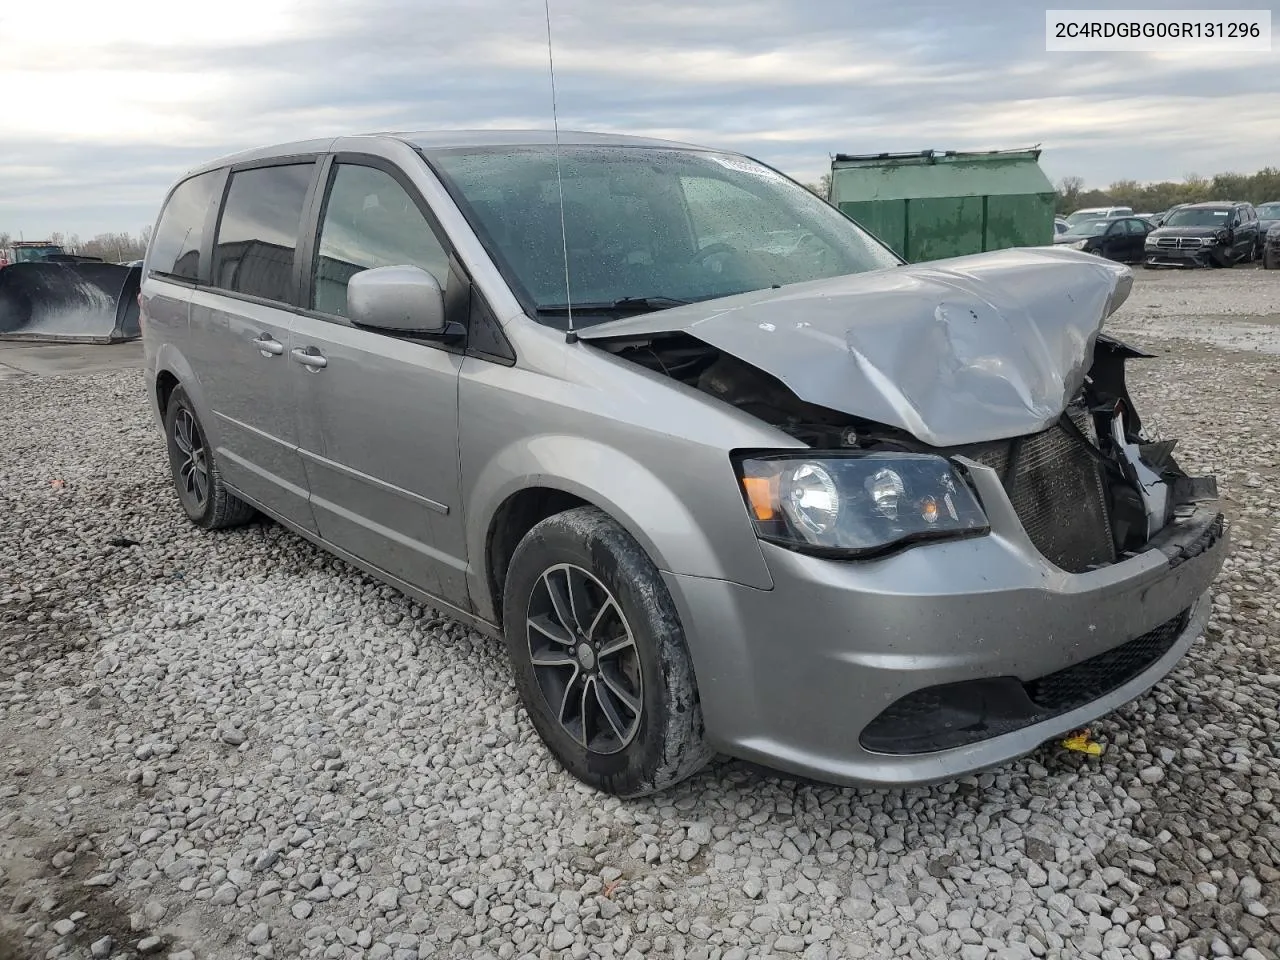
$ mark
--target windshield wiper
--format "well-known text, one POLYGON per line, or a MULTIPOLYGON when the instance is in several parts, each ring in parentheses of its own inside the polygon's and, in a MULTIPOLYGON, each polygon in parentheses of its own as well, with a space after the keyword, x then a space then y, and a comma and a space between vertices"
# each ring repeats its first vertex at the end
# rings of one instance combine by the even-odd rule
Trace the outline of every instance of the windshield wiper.
POLYGON ((587 313, 594 312, 643 312, 664 309, 687 304, 693 301, 682 299, 656 296, 654 297, 625 297, 615 301, 577 302, 571 304, 556 304, 539 306, 536 310, 540 313, 557 314, 566 314, 571 310, 587 313))

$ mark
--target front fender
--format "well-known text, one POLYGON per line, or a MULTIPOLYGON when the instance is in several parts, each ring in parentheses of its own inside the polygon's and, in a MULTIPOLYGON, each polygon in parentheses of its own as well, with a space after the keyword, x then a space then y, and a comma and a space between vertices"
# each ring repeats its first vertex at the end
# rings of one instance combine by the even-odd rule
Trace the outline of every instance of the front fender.
POLYGON ((523 490, 540 487, 564 491, 594 505, 611 515, 638 541, 659 568, 666 572, 732 581, 767 590, 773 585, 758 540, 736 492, 737 482, 726 457, 722 476, 699 472, 707 498, 696 511, 656 473, 619 448, 578 436, 544 434, 517 439, 488 459, 470 485, 467 516, 468 572, 471 594, 480 616, 493 619, 498 600, 492 594, 486 567, 488 531, 497 511, 509 498, 523 490))

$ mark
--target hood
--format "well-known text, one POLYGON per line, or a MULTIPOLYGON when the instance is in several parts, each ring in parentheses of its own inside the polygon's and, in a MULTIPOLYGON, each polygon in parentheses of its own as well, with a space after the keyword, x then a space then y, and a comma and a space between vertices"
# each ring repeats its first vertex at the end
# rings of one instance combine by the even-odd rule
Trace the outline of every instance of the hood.
POLYGON ((1078 391, 1093 360, 1094 344, 1105 320, 1130 294, 1133 277, 1127 267, 1070 249, 1042 247, 1014 249, 889 268, 696 303, 597 325, 577 332, 579 339, 599 342, 643 339, 683 332, 774 376, 804 401, 908 431, 927 445, 948 446, 1007 438, 1042 430, 1052 425, 1078 391))
POLYGON ((1219 226, 1166 226, 1157 228, 1149 233, 1147 237, 1213 237, 1228 230, 1224 224, 1219 226))

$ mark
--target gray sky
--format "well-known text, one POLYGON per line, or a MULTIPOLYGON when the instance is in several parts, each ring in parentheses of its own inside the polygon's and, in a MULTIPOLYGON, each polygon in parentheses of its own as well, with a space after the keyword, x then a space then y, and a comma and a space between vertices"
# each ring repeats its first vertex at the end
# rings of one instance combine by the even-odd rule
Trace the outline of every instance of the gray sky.
MULTIPOLYGON (((1098 187, 1119 179, 1177 179, 1189 173, 1250 172, 1280 160, 1280 55, 1269 53, 1045 53, 1044 6, 1004 0, 982 3, 848 0, 551 0, 561 126, 666 136, 743 150, 803 180, 817 180, 833 153, 1043 146, 1042 165, 1052 180, 1075 174, 1098 187)), ((34 239, 56 230, 82 236, 151 224, 166 186, 189 165, 245 147, 302 137, 396 129, 551 126, 543 0, 220 0, 212 5, 136 0, 124 6, 95 0, 72 0, 52 6, 30 3, 0 4, 0 230, 34 239)), ((1162 9, 1210 7, 1164 0, 1162 9)), ((1055 2, 1055 8, 1108 6, 1055 2)))

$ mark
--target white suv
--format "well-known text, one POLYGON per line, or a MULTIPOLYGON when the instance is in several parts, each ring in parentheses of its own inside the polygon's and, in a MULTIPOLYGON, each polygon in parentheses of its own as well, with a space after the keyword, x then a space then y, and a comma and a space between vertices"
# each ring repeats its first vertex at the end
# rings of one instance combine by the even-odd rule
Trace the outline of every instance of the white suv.
POLYGON ((1068 224, 1073 225, 1081 221, 1091 219, 1109 219, 1134 216, 1133 211, 1130 207, 1117 206, 1117 207, 1086 208, 1075 211, 1066 218, 1068 224))

